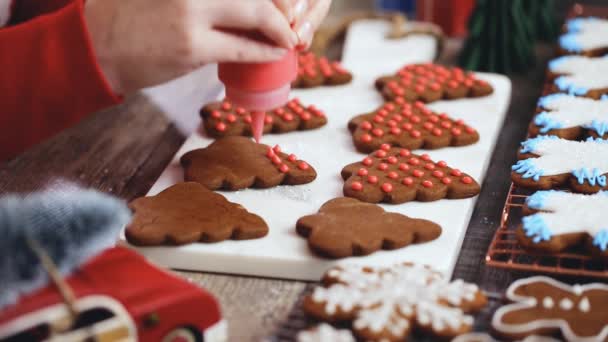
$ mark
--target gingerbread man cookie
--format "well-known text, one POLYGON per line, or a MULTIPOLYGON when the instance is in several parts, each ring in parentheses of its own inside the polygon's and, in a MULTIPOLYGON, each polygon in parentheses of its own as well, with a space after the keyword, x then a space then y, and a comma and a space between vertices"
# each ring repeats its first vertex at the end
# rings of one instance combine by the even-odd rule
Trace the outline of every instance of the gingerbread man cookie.
POLYGON ((608 97, 598 100, 559 93, 545 96, 540 99, 538 104, 540 112, 535 117, 530 125, 529 132, 532 137, 542 134, 553 135, 570 140, 576 140, 586 135, 595 137, 608 138, 608 97))
POLYGON ((567 33, 563 35, 559 38, 559 44, 562 54, 579 54, 591 57, 596 56, 601 56, 608 53, 608 19, 593 17, 579 17, 567 21, 566 26, 567 33))
POLYGON ((401 147, 414 150, 419 148, 434 149, 450 146, 463 146, 473 144, 479 140, 479 134, 475 129, 467 125, 461 120, 453 120, 444 113, 439 114, 432 111, 421 102, 407 103, 402 98, 398 98, 393 102, 388 102, 373 112, 357 116, 349 122, 348 127, 353 136, 353 141, 358 151, 368 153, 378 149, 383 144, 387 143, 393 146, 401 147))
POLYGON ((583 96, 595 99, 600 99, 602 95, 608 94, 608 56, 600 57, 570 56, 563 56, 549 62, 549 78, 553 80, 555 91, 559 91, 579 96, 583 96))
POLYGON ((376 268, 347 265, 330 269, 322 279, 324 285, 316 288, 304 301, 304 310, 313 317, 327 322, 342 321, 352 321, 352 329, 356 337, 365 341, 405 341, 414 327, 439 338, 450 338, 470 331, 473 323, 473 318, 466 313, 481 310, 488 302, 476 285, 457 280, 449 282, 438 273, 424 266, 405 263, 387 267, 376 268))
POLYGON ((297 88, 310 88, 325 85, 340 85, 349 83, 352 79, 352 74, 342 67, 340 63, 336 61, 330 62, 327 58, 317 56, 311 52, 304 52, 299 54, 298 59, 298 74, 296 80, 292 83, 292 87, 297 88))
POLYGON ((608 153, 608 141, 591 137, 584 141, 574 141, 562 139, 558 137, 541 135, 524 141, 519 152, 519 161, 512 168, 512 181, 516 184, 523 187, 540 190, 547 190, 565 186, 576 192, 587 193, 593 193, 607 188, 606 179, 606 173, 608 173, 608 158, 604 158, 608 153))
POLYGON ((483 80, 477 79, 473 73, 465 72, 461 69, 456 67, 447 67, 428 63, 430 64, 418 64, 408 65, 399 70, 396 75, 380 77, 376 82, 376 87, 382 94, 385 99, 390 101, 398 98, 402 98, 408 102, 421 101, 426 103, 444 99, 456 99, 468 97, 480 97, 490 95, 493 91, 492 86, 483 80))
POLYGON ((427 220, 410 218, 401 214, 385 212, 380 206, 349 198, 337 198, 327 202, 322 206, 317 214, 303 217, 297 221, 296 228, 298 234, 308 239, 308 244, 311 250, 320 255, 331 258, 340 258, 370 254, 381 249, 391 250, 401 248, 414 243, 422 243, 434 240, 441 234, 441 227, 435 223, 427 220))
POLYGON ((249 212, 240 205, 230 202, 223 196, 213 192, 198 183, 188 182, 174 185, 155 196, 138 198, 128 204, 134 213, 132 220, 125 230, 125 235, 129 243, 140 246, 179 245, 197 242, 216 242, 228 239, 239 240, 261 238, 268 234, 268 227, 262 218, 249 212))
POLYGON ((528 197, 524 207, 524 215, 522 223, 517 232, 518 239, 525 247, 554 253, 563 251, 573 246, 584 245, 592 254, 604 257, 608 257, 608 204, 608 192, 602 191, 592 195, 578 194, 552 190, 550 191, 539 191, 528 197))
POLYGON ((584 285, 569 285, 544 276, 536 276, 518 280, 509 286, 506 295, 507 299, 513 303, 499 308, 495 313, 492 320, 492 326, 495 331, 508 338, 515 339, 534 334, 550 336, 558 333, 567 341, 579 342, 586 341, 606 341, 608 337, 608 284, 595 283, 584 285))
POLYGON ((312 182, 316 177, 316 172, 307 162, 298 159, 295 155, 283 153, 278 146, 272 148, 266 145, 256 143, 249 138, 237 136, 232 136, 217 140, 208 147, 191 151, 181 157, 181 163, 184 169, 184 180, 200 183, 209 189, 237 190, 251 187, 258 188, 267 188, 279 185, 298 185, 312 182))
POLYGON ((415 200, 424 202, 437 200, 445 198, 452 199, 458 199, 472 197, 478 194, 480 190, 479 184, 470 176, 457 169, 451 169, 445 161, 434 162, 427 154, 415 155, 410 150, 401 148, 392 148, 387 144, 383 144, 380 149, 359 162, 348 165, 340 172, 345 182, 343 190, 345 196, 356 198, 365 202, 376 203, 381 202, 397 204, 415 200))
MULTIPOLYGON (((211 103, 205 106, 201 109, 200 114, 204 122, 205 130, 209 135, 215 138, 238 135, 247 136, 252 136, 251 124, 252 120, 251 112, 241 107, 236 106, 227 100, 220 102, 211 103)), ((328 122, 325 114, 314 105, 305 106, 301 104, 299 100, 296 98, 289 101, 285 106, 266 112, 264 123, 264 133, 285 133, 300 130, 309 130, 318 128, 323 126, 328 122)))

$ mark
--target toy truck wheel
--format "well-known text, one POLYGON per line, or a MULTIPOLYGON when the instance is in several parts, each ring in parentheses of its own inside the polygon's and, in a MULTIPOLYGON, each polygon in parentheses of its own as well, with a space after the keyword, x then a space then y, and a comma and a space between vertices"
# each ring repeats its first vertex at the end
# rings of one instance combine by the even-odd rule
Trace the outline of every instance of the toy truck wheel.
POLYGON ((200 338, 200 334, 197 335, 194 331, 190 329, 185 327, 180 327, 182 328, 177 328, 168 333, 162 340, 162 342, 198 342, 203 340, 200 338))

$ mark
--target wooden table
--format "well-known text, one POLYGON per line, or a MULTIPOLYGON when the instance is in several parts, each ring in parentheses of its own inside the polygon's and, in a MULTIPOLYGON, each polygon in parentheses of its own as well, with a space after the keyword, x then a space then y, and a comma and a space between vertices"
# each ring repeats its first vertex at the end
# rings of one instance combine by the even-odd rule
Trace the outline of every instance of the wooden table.
MULTIPOLYGON (((0 167, 0 193, 33 191, 42 188, 51 181, 60 178, 77 182, 87 187, 95 188, 129 200, 145 194, 181 145, 184 139, 160 111, 143 96, 136 96, 122 105, 92 115, 78 125, 25 153, 16 159, 0 167)), ((540 93, 546 63, 553 51, 548 45, 538 48, 537 67, 524 74, 511 77, 513 84, 512 102, 484 183, 472 217, 456 267, 454 277, 479 284, 488 294, 491 300, 489 308, 477 316, 476 330, 484 330, 507 285, 523 274, 484 267, 484 257, 491 238, 500 221, 500 215, 509 185, 510 166, 515 160, 515 151, 525 132, 540 93)), ((184 277, 214 293, 219 299, 229 323, 230 341, 258 340, 270 336, 271 341, 291 337, 295 331, 308 323, 296 302, 314 285, 302 282, 190 272, 177 272, 184 277)), ((453 63, 462 41, 450 40, 441 62, 447 64, 453 63)))

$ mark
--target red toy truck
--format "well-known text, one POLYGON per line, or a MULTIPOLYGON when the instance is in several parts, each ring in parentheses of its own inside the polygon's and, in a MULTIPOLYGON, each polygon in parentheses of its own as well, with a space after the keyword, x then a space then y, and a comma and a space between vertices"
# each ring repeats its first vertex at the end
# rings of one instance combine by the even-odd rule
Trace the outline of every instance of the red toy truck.
POLYGON ((57 329, 65 325, 69 312, 58 291, 52 284, 27 296, 22 297, 17 303, 0 312, 0 341, 79 341, 92 340, 101 342, 112 341, 213 342, 227 340, 226 323, 222 320, 218 302, 208 293, 189 283, 155 267, 138 254, 123 247, 116 247, 105 251, 85 264, 66 279, 76 298, 75 306, 78 313, 75 320, 69 329, 57 329))

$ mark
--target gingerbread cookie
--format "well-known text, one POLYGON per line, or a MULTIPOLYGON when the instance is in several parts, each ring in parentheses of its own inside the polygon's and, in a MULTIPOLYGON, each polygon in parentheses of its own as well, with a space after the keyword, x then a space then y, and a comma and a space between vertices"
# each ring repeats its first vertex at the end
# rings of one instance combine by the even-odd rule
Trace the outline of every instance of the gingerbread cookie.
POLYGON ((499 308, 495 313, 492 320, 492 326, 495 331, 506 337, 514 339, 534 334, 552 336, 558 333, 567 341, 606 341, 608 337, 608 284, 595 283, 584 285, 569 285, 544 276, 536 276, 518 280, 511 284, 506 293, 507 299, 513 303, 499 308))
POLYGON ((174 185, 155 196, 138 198, 128 204, 134 213, 132 220, 125 230, 125 235, 129 243, 140 246, 179 245, 197 242, 219 242, 227 239, 240 240, 260 238, 268 234, 268 227, 262 218, 249 212, 240 205, 230 202, 223 196, 213 192, 198 183, 188 182, 174 185))
POLYGON ((541 98, 538 105, 540 112, 536 115, 531 124, 529 130, 532 137, 542 134, 553 135, 570 140, 576 140, 586 135, 595 137, 608 138, 608 98, 602 100, 598 100, 566 94, 552 94, 541 98))
POLYGON ((608 53, 608 19, 604 19, 595 17, 580 17, 568 20, 566 24, 567 33, 563 35, 559 38, 559 45, 562 54, 579 54, 591 57, 596 56, 602 56, 608 53))
POLYGON ((352 328, 356 337, 365 341, 405 341, 414 327, 439 338, 450 338, 470 331, 473 323, 473 318, 465 313, 478 311, 486 305, 487 300, 475 284, 466 283, 461 280, 449 282, 439 273, 424 266, 405 263, 387 267, 376 268, 348 265, 332 268, 324 276, 322 280, 324 285, 315 288, 312 294, 304 299, 304 310, 315 318, 325 321, 352 321, 352 328))
POLYGON ((457 169, 452 169, 443 161, 433 162, 427 154, 417 155, 406 149, 400 148, 392 148, 387 144, 383 144, 380 149, 359 162, 348 165, 340 172, 345 182, 343 189, 344 195, 367 202, 374 203, 383 202, 395 204, 416 200, 426 202, 445 198, 452 199, 458 199, 472 197, 478 194, 480 190, 480 186, 473 178, 457 169))
POLYGON ((608 57, 594 57, 596 58, 581 56, 563 56, 553 60, 549 64, 549 79, 553 80, 554 86, 554 91, 559 91, 579 96, 583 96, 599 100, 601 96, 608 93, 608 57))
POLYGON ((561 252, 573 246, 584 245, 593 254, 608 258, 608 223, 608 192, 603 191, 590 195, 572 193, 552 190, 553 191, 538 191, 526 199, 522 224, 517 231, 518 241, 527 248, 536 249, 553 253, 561 252))
MULTIPOLYGON (((247 136, 252 136, 251 124, 252 120, 251 112, 234 105, 229 101, 225 100, 221 102, 211 103, 203 107, 200 112, 207 134, 215 138, 238 135, 247 136)), ((264 124, 264 133, 285 133, 298 130, 309 130, 318 128, 323 126, 327 123, 327 119, 324 113, 313 105, 305 106, 301 104, 299 100, 296 98, 289 101, 285 106, 266 112, 264 124)))
POLYGON ((256 143, 249 138, 237 136, 221 138, 205 148, 191 151, 182 156, 181 163, 184 169, 184 180, 200 183, 209 189, 237 190, 251 187, 258 188, 267 188, 279 185, 298 185, 312 182, 316 177, 316 172, 307 162, 298 159, 295 155, 283 153, 278 146, 272 148, 266 145, 256 143))
POLYGON ((349 330, 341 329, 336 329, 330 325, 325 323, 321 323, 315 327, 298 333, 297 338, 297 342, 355 342, 355 338, 349 330))
POLYGON ((479 140, 479 134, 475 129, 467 125, 461 120, 453 120, 444 113, 439 114, 432 111, 419 101, 412 104, 405 102, 402 98, 398 98, 393 102, 388 102, 373 112, 357 116, 349 122, 348 127, 353 136, 353 141, 358 151, 368 153, 378 149, 383 144, 387 143, 391 145, 411 149, 435 149, 450 146, 463 146, 473 144, 479 140))
POLYGON ((389 250, 401 248, 414 243, 422 243, 434 240, 441 234, 441 227, 435 223, 427 220, 410 218, 401 214, 385 212, 380 206, 349 198, 337 198, 327 202, 322 206, 317 214, 303 217, 297 221, 296 228, 298 234, 308 239, 308 244, 311 250, 320 255, 331 258, 340 258, 370 254, 381 249, 389 250))
MULTIPOLYGON (((453 339, 451 342, 502 342, 495 339, 487 333, 469 333, 467 334, 461 335, 453 339)), ((516 340, 516 342, 561 342, 561 341, 550 337, 534 335, 530 335, 520 340, 516 340)))
POLYGON ((316 87, 324 85, 340 85, 348 83, 352 80, 352 74, 342 67, 340 63, 336 61, 330 62, 327 58, 317 56, 311 52, 304 52, 299 54, 298 59, 298 72, 296 80, 292 83, 292 87, 297 88, 307 88, 316 87))
POLYGON ((518 155, 520 160, 512 167, 511 179, 514 183, 523 187, 540 190, 546 190, 566 186, 576 192, 587 193, 594 193, 602 189, 606 189, 606 173, 608 173, 608 159, 604 157, 608 154, 608 141, 591 137, 584 141, 574 141, 562 139, 558 137, 541 135, 524 141, 518 155))
POLYGON ((443 99, 456 99, 470 97, 480 97, 489 95, 494 92, 492 86, 483 80, 477 79, 473 73, 465 72, 461 69, 456 67, 448 67, 432 64, 415 64, 405 66, 394 75, 381 77, 376 82, 376 87, 382 94, 385 99, 390 101, 398 98, 402 98, 409 102, 416 101, 431 102, 443 99))

